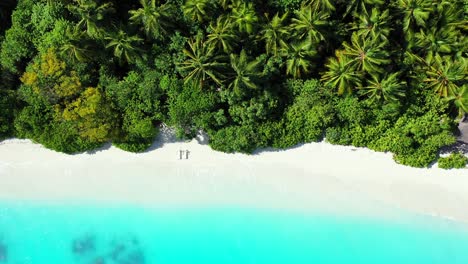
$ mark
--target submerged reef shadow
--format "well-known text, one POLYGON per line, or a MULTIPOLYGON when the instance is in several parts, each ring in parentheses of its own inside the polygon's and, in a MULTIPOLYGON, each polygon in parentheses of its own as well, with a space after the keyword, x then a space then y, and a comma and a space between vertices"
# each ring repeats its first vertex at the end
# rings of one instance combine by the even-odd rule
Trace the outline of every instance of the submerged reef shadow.
POLYGON ((114 239, 110 244, 111 249, 110 250, 108 256, 112 261, 112 263, 125 264, 145 264, 145 259, 144 254, 139 241, 137 237, 131 234, 130 236, 122 238, 114 239))
POLYGON ((86 234, 82 236, 77 238, 72 241, 72 250, 73 254, 83 256, 81 255, 86 255, 92 253, 94 253, 96 249, 96 240, 94 235, 90 234, 86 234))
POLYGON ((0 239, 0 263, 8 263, 8 248, 6 244, 3 240, 0 239))

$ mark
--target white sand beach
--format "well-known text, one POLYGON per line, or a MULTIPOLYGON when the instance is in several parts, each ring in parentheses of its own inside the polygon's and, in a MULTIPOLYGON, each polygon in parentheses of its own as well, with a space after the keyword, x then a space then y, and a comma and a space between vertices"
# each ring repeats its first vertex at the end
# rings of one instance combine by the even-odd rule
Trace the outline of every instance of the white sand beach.
POLYGON ((196 140, 189 142, 175 142, 164 132, 151 151, 140 154, 133 154, 109 146, 91 154, 66 155, 49 150, 28 140, 11 139, 0 143, 0 201, 16 200, 79 203, 96 202, 164 207, 185 206, 222 206, 270 208, 292 210, 318 210, 332 213, 382 215, 395 209, 452 219, 468 223, 468 170, 444 170, 436 168, 416 169, 396 164, 389 153, 377 153, 370 150, 331 145, 325 142, 305 144, 299 147, 283 151, 267 150, 251 155, 222 153, 211 150, 209 146, 196 140), (189 158, 179 160, 179 150, 190 150, 189 158))

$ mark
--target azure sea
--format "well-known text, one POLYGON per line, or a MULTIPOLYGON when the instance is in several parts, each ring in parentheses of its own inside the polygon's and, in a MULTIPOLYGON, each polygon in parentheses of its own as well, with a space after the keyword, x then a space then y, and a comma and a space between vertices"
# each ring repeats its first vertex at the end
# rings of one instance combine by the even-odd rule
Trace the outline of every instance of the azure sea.
POLYGON ((468 264, 468 234, 464 227, 453 222, 417 217, 409 217, 403 221, 372 220, 368 218, 344 217, 306 213, 253 209, 229 208, 191 208, 163 209, 125 206, 54 205, 0 202, 0 263, 13 264, 200 264, 322 264, 354 263, 365 264, 468 264))

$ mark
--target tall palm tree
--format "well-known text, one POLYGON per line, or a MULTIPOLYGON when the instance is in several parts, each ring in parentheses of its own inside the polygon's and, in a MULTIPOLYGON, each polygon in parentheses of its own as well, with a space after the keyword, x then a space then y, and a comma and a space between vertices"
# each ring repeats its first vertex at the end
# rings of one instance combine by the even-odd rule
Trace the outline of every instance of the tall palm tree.
POLYGON ((249 34, 253 33, 254 27, 258 21, 258 18, 256 13, 252 2, 246 3, 247 2, 238 1, 234 6, 231 13, 230 17, 232 21, 237 27, 240 32, 250 33, 249 34))
POLYGON ((166 29, 171 26, 170 17, 170 11, 172 7, 169 3, 161 4, 159 0, 139 0, 142 7, 136 10, 129 10, 130 17, 130 21, 135 24, 141 24, 147 36, 153 38, 157 38, 166 33, 166 29))
POLYGON ((139 57, 139 49, 137 48, 138 44, 144 40, 137 36, 130 36, 123 30, 121 29, 117 33, 104 38, 110 42, 106 46, 106 48, 112 48, 113 50, 114 56, 118 58, 121 63, 125 61, 125 62, 132 63, 139 57))
POLYGON ((353 30, 357 31, 357 34, 365 38, 370 38, 373 40, 386 42, 387 38, 390 33, 390 28, 389 24, 390 20, 389 9, 385 9, 382 13, 379 8, 372 8, 371 13, 368 12, 367 8, 363 8, 362 12, 358 14, 355 14, 355 22, 352 28, 353 30))
POLYGON ((361 13, 364 8, 365 10, 366 6, 367 5, 372 6, 383 5, 385 2, 385 0, 353 0, 351 1, 347 1, 346 0, 347 4, 346 10, 343 16, 344 17, 348 16, 350 14, 357 13, 361 13))
POLYGON ((447 97, 452 96, 457 93, 460 89, 461 85, 465 84, 468 77, 468 64, 466 59, 460 58, 455 61, 448 56, 442 57, 437 54, 434 58, 431 64, 429 64, 425 61, 419 57, 419 61, 425 64, 427 78, 423 81, 427 84, 428 88, 432 88, 438 94, 443 97, 447 97))
POLYGON ((304 2, 304 6, 310 6, 315 12, 319 12, 322 11, 328 13, 330 13, 335 10, 334 2, 337 0, 307 0, 304 2))
POLYGON ((316 55, 316 51, 312 47, 311 43, 307 41, 303 41, 301 42, 296 42, 289 45, 287 49, 284 49, 283 54, 286 58, 286 74, 294 77, 295 78, 301 78, 302 74, 306 74, 311 71, 312 63, 312 58, 316 55))
POLYGON ((222 16, 217 19, 216 24, 211 23, 208 28, 209 35, 208 33, 206 44, 214 46, 222 50, 226 53, 230 53, 232 50, 235 42, 236 36, 232 30, 232 24, 229 20, 222 17, 222 16))
POLYGON ((464 114, 468 113, 468 85, 466 84, 461 87, 461 88, 457 90, 455 94, 448 97, 447 96, 447 100, 452 101, 459 111, 459 116, 457 117, 461 118, 464 114))
POLYGON ((312 43, 317 43, 324 40, 323 32, 326 25, 328 25, 328 20, 329 16, 327 13, 321 12, 315 10, 310 6, 302 6, 301 9, 295 12, 295 16, 292 20, 291 28, 296 36, 303 40, 307 40, 312 43))
POLYGON ((424 27, 426 22, 428 19, 431 12, 431 4, 432 6, 431 0, 398 0, 396 6, 400 11, 403 16, 403 29, 407 34, 412 35, 417 26, 424 27))
POLYGON ((228 87, 234 91, 240 93, 244 89, 253 89, 257 88, 257 84, 255 82, 256 79, 260 77, 260 73, 259 69, 260 65, 260 61, 256 60, 249 61, 249 59, 244 49, 239 55, 231 54, 230 57, 231 67, 233 70, 233 77, 229 83, 228 87))
POLYGON ((342 51, 336 51, 336 56, 330 58, 326 64, 327 71, 322 74, 321 80, 327 85, 337 90, 338 95, 351 93, 354 89, 361 86, 360 74, 355 71, 354 67, 351 66, 351 59, 344 55, 342 51))
POLYGON ((202 87, 206 81, 211 80, 220 85, 222 84, 222 78, 224 77, 221 73, 227 64, 223 62, 223 57, 216 54, 214 46, 205 45, 200 35, 188 42, 189 49, 183 49, 187 59, 181 64, 180 69, 183 71, 187 71, 188 73, 185 77, 185 83, 192 83, 202 87))
POLYGON ((363 71, 368 73, 372 75, 384 72, 383 71, 383 65, 389 63, 388 54, 385 50, 385 43, 377 41, 373 41, 359 36, 355 31, 352 35, 350 44, 346 43, 343 44, 344 48, 343 54, 347 56, 351 59, 350 63, 352 67, 359 71, 363 71))
POLYGON ((80 20, 77 25, 78 28, 85 28, 87 33, 91 37, 97 37, 99 34, 99 28, 98 23, 104 20, 106 14, 111 13, 115 11, 112 6, 112 3, 105 3, 100 5, 94 0, 74 0, 75 4, 71 4, 67 6, 68 10, 79 18, 80 20))
POLYGON ((420 51, 419 53, 427 55, 425 57, 426 61, 431 62, 435 54, 446 53, 450 53, 457 48, 458 44, 457 35, 459 35, 459 32, 455 31, 453 27, 449 27, 441 29, 435 27, 432 27, 425 31, 421 29, 421 31, 415 34, 415 44, 414 48, 420 51))
POLYGON ((281 49, 287 48, 286 40, 289 34, 288 27, 283 24, 287 18, 287 14, 284 14, 281 16, 277 13, 265 26, 260 32, 260 38, 265 41, 265 49, 267 54, 273 54, 274 56, 278 55, 281 49))
POLYGON ((405 96, 405 91, 406 83, 399 80, 398 73, 394 73, 384 76, 383 78, 375 76, 370 80, 368 80, 368 85, 361 90, 361 94, 367 96, 371 101, 388 102, 394 102, 405 96))
POLYGON ((234 0, 217 0, 217 3, 225 10, 227 10, 231 5, 233 1, 234 0))
POLYGON ((80 43, 80 40, 83 40, 85 33, 77 29, 76 27, 68 26, 65 33, 65 43, 59 49, 59 53, 66 58, 72 61, 78 61, 83 62, 89 59, 91 51, 84 45, 80 43))
POLYGON ((203 22, 205 19, 209 17, 213 8, 212 1, 210 0, 186 0, 185 4, 182 6, 182 10, 185 16, 194 21, 203 22))

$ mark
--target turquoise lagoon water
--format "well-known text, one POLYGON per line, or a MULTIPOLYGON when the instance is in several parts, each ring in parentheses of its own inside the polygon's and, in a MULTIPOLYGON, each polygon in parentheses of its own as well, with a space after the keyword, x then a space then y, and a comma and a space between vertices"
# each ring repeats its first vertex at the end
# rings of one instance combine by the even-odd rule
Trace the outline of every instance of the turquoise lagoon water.
POLYGON ((417 217, 407 222, 394 223, 362 218, 345 218, 323 215, 277 211, 231 208, 154 209, 138 207, 123 207, 39 205, 0 202, 0 263, 15 264, 72 264, 76 263, 111 264, 240 264, 247 263, 264 264, 321 264, 349 263, 370 264, 468 264, 468 232, 454 223, 417 217))

